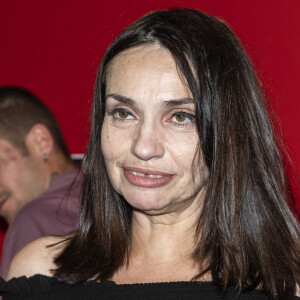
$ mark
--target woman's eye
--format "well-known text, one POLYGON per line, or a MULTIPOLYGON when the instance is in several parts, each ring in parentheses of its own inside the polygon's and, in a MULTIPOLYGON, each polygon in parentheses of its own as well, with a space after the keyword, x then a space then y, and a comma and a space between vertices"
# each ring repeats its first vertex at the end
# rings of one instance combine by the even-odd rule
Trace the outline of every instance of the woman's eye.
POLYGON ((115 113, 115 115, 122 119, 126 119, 129 115, 129 113, 128 112, 124 110, 125 111, 120 111, 115 113))
POLYGON ((134 119, 134 116, 128 111, 124 109, 117 108, 110 112, 108 112, 108 114, 113 116, 114 119, 123 120, 129 120, 134 119))
POLYGON ((176 113, 174 117, 176 121, 180 122, 184 122, 188 119, 186 115, 187 114, 180 113, 176 113))
POLYGON ((176 113, 172 115, 172 117, 167 121, 172 122, 173 122, 177 124, 177 125, 181 125, 181 126, 185 125, 193 120, 195 117, 194 115, 184 112, 176 112, 176 113))

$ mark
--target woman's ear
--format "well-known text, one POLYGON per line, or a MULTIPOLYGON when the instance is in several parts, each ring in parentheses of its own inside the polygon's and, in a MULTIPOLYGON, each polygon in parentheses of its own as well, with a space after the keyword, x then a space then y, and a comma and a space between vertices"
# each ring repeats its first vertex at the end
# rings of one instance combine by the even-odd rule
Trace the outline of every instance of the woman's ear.
POLYGON ((50 158, 49 157, 53 150, 54 146, 54 141, 52 136, 50 132, 46 126, 42 124, 37 124, 33 126, 29 132, 26 137, 25 142, 29 150, 33 155, 37 156, 46 161, 50 158))

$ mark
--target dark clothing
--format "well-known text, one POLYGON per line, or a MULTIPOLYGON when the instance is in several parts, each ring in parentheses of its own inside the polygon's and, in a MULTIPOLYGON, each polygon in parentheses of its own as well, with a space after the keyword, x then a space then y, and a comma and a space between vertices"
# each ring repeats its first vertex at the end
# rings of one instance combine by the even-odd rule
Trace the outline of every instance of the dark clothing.
POLYGON ((76 227, 79 208, 79 203, 80 193, 83 176, 82 171, 76 169, 62 174, 51 183, 47 191, 39 197, 32 200, 24 205, 18 212, 9 227, 5 238, 2 253, 0 272, 1 277, 6 278, 10 263, 15 254, 28 243, 38 238, 45 236, 57 236, 64 235, 73 231, 76 227))
MULTIPOLYGON (((14 278, 7 282, 0 280, 0 295, 2 295, 4 300, 15 299, 29 299, 54 300, 61 299, 66 300, 70 299, 74 300, 79 299, 120 299, 124 300, 129 299, 147 299, 151 300, 158 299, 171 299, 175 300, 184 299, 188 300, 195 299, 199 300, 203 299, 208 300, 227 300, 231 299, 244 300, 257 300, 268 299, 268 296, 255 290, 250 292, 244 292, 237 296, 238 292, 233 288, 229 288, 227 295, 223 296, 217 292, 211 282, 181 282, 159 283, 135 284, 126 284, 118 285, 112 281, 105 281, 100 283, 95 281, 88 281, 74 285, 70 285, 59 281, 53 277, 49 277, 41 275, 36 275, 29 278, 24 277, 14 278)), ((298 296, 293 298, 300 299, 298 296)))

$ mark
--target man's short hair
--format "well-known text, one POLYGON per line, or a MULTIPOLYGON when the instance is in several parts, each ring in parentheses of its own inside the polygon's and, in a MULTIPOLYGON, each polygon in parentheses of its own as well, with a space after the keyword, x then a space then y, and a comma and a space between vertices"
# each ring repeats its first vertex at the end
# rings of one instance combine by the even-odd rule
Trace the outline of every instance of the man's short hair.
POLYGON ((51 111, 36 96, 26 89, 14 86, 4 86, 0 88, 0 138, 7 140, 21 151, 24 155, 28 154, 28 150, 25 141, 26 136, 34 125, 38 124, 42 124, 47 127, 53 138, 56 147, 61 151, 63 155, 69 158, 70 155, 57 120, 51 111))

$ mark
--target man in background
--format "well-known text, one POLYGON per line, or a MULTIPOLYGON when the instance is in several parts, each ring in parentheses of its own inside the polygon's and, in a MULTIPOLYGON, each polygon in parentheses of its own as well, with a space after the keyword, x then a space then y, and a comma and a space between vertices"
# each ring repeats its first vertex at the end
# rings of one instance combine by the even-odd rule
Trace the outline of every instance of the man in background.
POLYGON ((79 201, 82 178, 82 173, 76 169, 72 161, 58 123, 51 111, 34 95, 28 91, 18 87, 9 86, 0 88, 0 215, 6 219, 9 225, 4 242, 0 270, 0 276, 6 278, 10 262, 15 254, 28 243, 42 236, 51 235, 66 235, 75 229, 79 205, 79 201))

